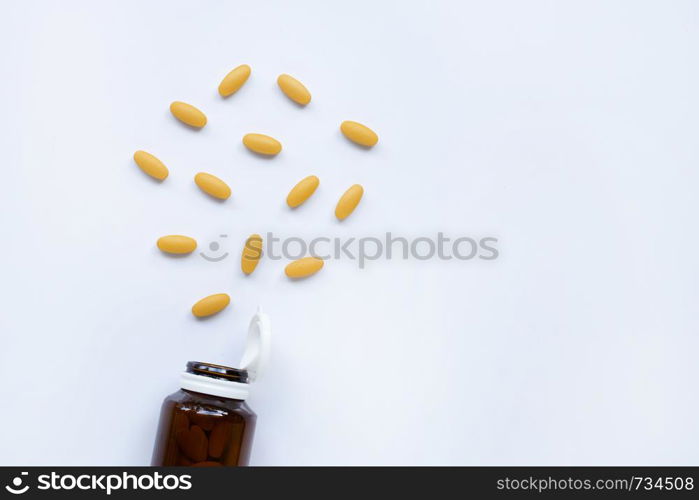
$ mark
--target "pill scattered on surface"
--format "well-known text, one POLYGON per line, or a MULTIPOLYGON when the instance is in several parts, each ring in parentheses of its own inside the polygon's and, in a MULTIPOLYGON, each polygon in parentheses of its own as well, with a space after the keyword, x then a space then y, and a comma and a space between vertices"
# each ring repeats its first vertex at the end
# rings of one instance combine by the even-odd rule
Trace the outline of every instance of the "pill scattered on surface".
POLYGON ((280 142, 270 136, 254 133, 244 135, 243 140, 243 144, 250 150, 256 153, 264 155, 275 155, 282 151, 282 146, 280 142))
POLYGON ((181 235, 169 235, 161 237, 157 241, 157 247, 164 252, 174 254, 187 254, 193 252, 197 246, 196 240, 190 237, 181 235))
POLYGON ((314 257, 305 257, 292 262, 287 265, 285 269, 285 274, 291 278, 302 278, 310 276, 316 273, 324 266, 324 262, 322 259, 314 257))
POLYGON ((258 264, 262 254, 263 242, 262 237, 258 234, 253 234, 247 239, 242 253, 241 262, 241 270, 247 275, 251 274, 254 271, 258 264))
POLYGON ((200 300, 192 306, 192 312, 195 317, 205 317, 210 316, 219 312, 226 308, 230 302, 229 294, 221 293, 217 294, 211 295, 200 300))
POLYGON ((180 121, 192 127, 201 128, 207 124, 207 118, 204 113, 192 105, 180 101, 176 101, 170 104, 170 112, 180 121))
POLYGON ((352 121, 343 121, 340 127, 343 134, 350 140, 360 145, 367 147, 373 147, 378 141, 378 136, 374 131, 362 124, 352 121))
POLYGON ((141 170, 148 175, 161 181, 168 177, 169 172, 166 166, 157 158, 151 154, 140 150, 135 152, 133 156, 134 160, 141 170))
POLYGON ((217 177, 211 174, 201 172, 196 174, 194 180, 198 187, 203 191, 213 197, 223 200, 225 200, 229 198, 231 194, 231 189, 226 183, 217 177))
POLYGON ((245 84, 251 73, 251 68, 246 63, 235 68, 226 75, 221 82, 218 88, 219 94, 223 97, 228 97, 236 92, 245 84))
POLYGON ((319 177, 312 175, 303 179, 295 185, 289 193, 286 200, 289 207, 293 208, 297 207, 306 201, 315 191, 319 185, 319 177))
POLYGON ((349 216, 355 209, 359 203, 363 195, 364 191, 362 186, 358 184, 355 184, 348 189, 341 197, 337 204, 335 211, 335 214, 338 219, 343 220, 349 216))
POLYGON ((311 94, 301 82, 287 74, 283 74, 278 77, 277 83, 284 94, 290 99, 298 104, 305 106, 311 101, 311 94))

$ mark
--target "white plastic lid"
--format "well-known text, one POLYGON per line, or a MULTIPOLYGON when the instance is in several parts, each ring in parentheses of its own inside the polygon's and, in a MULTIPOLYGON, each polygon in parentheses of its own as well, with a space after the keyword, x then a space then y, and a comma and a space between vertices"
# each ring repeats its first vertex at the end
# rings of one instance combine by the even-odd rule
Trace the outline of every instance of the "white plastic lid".
POLYGON ((249 327, 245 350, 240 364, 241 368, 247 371, 250 383, 256 381, 263 373, 269 360, 271 339, 271 325, 268 315, 262 312, 262 308, 258 306, 258 310, 251 320, 249 327))
POLYGON ((180 384, 182 389, 217 396, 241 400, 245 400, 249 394, 250 383, 259 380, 269 359, 271 339, 271 324, 268 316, 259 308, 250 322, 245 350, 240 365, 239 369, 247 371, 248 377, 248 383, 232 381, 186 372, 181 373, 180 384))

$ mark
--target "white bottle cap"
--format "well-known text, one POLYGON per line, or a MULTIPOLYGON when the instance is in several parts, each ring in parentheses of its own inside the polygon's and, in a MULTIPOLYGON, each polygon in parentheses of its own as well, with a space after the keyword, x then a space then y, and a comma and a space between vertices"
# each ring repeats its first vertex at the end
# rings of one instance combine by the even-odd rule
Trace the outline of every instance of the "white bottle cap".
POLYGON ((269 359, 271 339, 271 325, 268 317, 258 306, 258 310, 250 322, 245 350, 240 365, 240 369, 227 370, 232 371, 238 370, 247 372, 247 379, 243 381, 228 380, 224 373, 228 367, 209 365, 213 370, 220 369, 222 376, 218 377, 214 374, 198 374, 187 371, 182 373, 180 379, 180 385, 183 389, 210 395, 240 400, 245 400, 249 394, 249 384, 260 378, 269 359))

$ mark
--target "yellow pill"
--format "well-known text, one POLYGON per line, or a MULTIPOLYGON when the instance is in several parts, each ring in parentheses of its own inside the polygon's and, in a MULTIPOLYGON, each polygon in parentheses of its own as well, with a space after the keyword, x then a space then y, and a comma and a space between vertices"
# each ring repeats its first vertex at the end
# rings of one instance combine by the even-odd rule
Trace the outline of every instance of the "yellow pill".
POLYGON ((200 300, 192 306, 192 312, 195 317, 206 317, 218 313, 227 307, 230 302, 229 294, 221 293, 208 296, 200 300))
POLYGON ((311 94, 302 83, 291 76, 287 74, 283 74, 278 77, 277 83, 284 94, 289 98, 298 104, 306 106, 311 100, 311 94))
POLYGON ((194 180, 198 187, 203 191, 213 197, 223 200, 225 200, 229 198, 231 194, 231 189, 226 183, 217 177, 207 173, 201 172, 196 174, 194 180))
POLYGON ((218 88, 219 94, 223 97, 228 97, 236 92, 245 84, 251 73, 251 69, 249 65, 244 64, 237 67, 228 73, 221 82, 218 88))
POLYGON ((241 262, 241 270, 247 275, 251 274, 254 271, 258 264, 262 254, 263 241, 261 236, 257 234, 253 234, 247 239, 242 253, 241 262))
POLYGON ((342 196, 338 202, 335 210, 335 214, 338 219, 343 220, 353 212, 359 203, 363 195, 364 191, 362 186, 358 184, 355 184, 348 189, 342 196))
POLYGON ((180 101, 176 101, 170 104, 170 112, 180 121, 192 127, 201 128, 207 124, 207 119, 204 113, 192 105, 180 101))
POLYGON ((193 252, 197 246, 196 240, 188 236, 176 235, 171 235, 167 236, 163 236, 157 240, 157 247, 164 252, 174 254, 187 254, 193 252))
POLYGON ((154 178, 162 181, 168 176, 169 172, 166 166, 157 158, 151 154, 140 150, 134 153, 133 158, 136 163, 144 173, 154 178))
POLYGON ((316 273, 324 266, 324 262, 322 259, 314 257, 305 257, 292 262, 285 267, 285 274, 291 278, 302 278, 307 277, 316 273))
POLYGON ((366 147, 373 147, 378 141, 378 136, 374 131, 362 124, 352 121, 344 121, 341 125, 341 131, 349 140, 366 147))
POLYGON ((287 204, 292 208, 297 207, 306 201, 315 191, 319 185, 319 178, 314 175, 312 175, 303 179, 294 186, 287 196, 287 204))
POLYGON ((244 135, 243 139, 243 143, 247 148, 256 153, 266 155, 275 155, 282 151, 282 146, 280 142, 270 136, 254 133, 244 135))

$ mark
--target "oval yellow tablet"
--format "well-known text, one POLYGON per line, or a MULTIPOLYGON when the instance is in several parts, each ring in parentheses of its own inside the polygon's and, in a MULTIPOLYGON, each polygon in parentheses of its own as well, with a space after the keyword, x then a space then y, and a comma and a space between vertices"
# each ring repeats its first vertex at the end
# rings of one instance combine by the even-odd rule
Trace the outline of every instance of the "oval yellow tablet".
POLYGON ((247 275, 251 274, 254 271, 258 264, 262 254, 263 241, 261 236, 257 234, 253 234, 247 239, 242 253, 241 262, 241 270, 247 275))
POLYGON ((343 220, 353 212, 359 203, 363 195, 364 191, 362 186, 358 184, 355 184, 348 189, 342 196, 338 202, 335 210, 335 214, 338 219, 343 220))
POLYGON ((245 84, 251 73, 251 68, 246 63, 235 68, 227 74, 221 82, 218 88, 219 94, 223 97, 228 97, 236 92, 245 84))
POLYGON ((282 146, 280 142, 270 136, 254 133, 248 133, 243 138, 243 143, 247 148, 256 153, 266 155, 275 155, 282 151, 282 146))
POLYGON ((314 175, 312 175, 303 179, 294 186, 287 196, 287 204, 292 208, 297 207, 306 201, 315 191, 319 185, 319 178, 314 175))
POLYGON ((223 200, 225 200, 229 198, 231 194, 231 189, 226 183, 217 177, 211 174, 201 172, 196 174, 194 180, 199 188, 211 196, 223 200))
POLYGON ((378 136, 374 131, 362 124, 352 121, 343 121, 340 127, 343 134, 350 140, 360 145, 367 147, 373 147, 378 141, 378 136))
POLYGON ((187 254, 193 252, 197 246, 196 240, 190 237, 181 235, 171 235, 167 236, 163 236, 157 240, 157 247, 164 252, 174 254, 187 254))
POLYGON ((199 317, 206 317, 218 313, 227 307, 230 302, 229 294, 221 293, 208 296, 200 300, 193 305, 191 310, 194 316, 199 317))
POLYGON ((170 112, 180 121, 192 127, 201 128, 207 124, 207 118, 204 113, 192 105, 180 101, 176 101, 170 104, 170 112))
POLYGON ((306 106, 311 100, 311 94, 303 84, 288 74, 283 74, 278 77, 277 83, 284 94, 289 98, 298 104, 306 106))
POLYGON ((307 277, 316 273, 324 266, 324 262, 322 259, 314 257, 305 257, 292 262, 285 267, 285 274, 291 278, 302 278, 307 277))
POLYGON ((141 170, 148 175, 154 178, 162 181, 168 176, 169 172, 166 166, 157 158, 151 154, 140 150, 135 152, 133 156, 134 160, 141 170))

